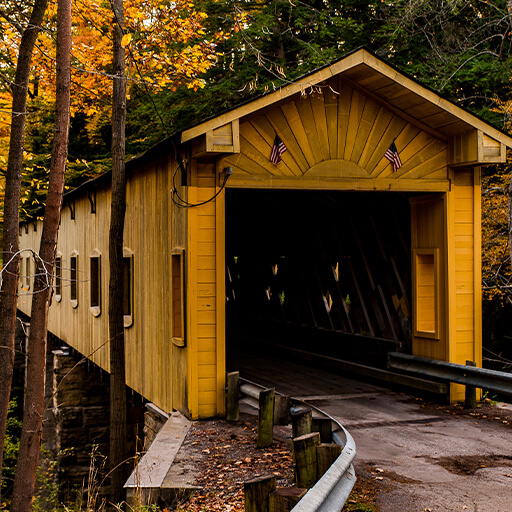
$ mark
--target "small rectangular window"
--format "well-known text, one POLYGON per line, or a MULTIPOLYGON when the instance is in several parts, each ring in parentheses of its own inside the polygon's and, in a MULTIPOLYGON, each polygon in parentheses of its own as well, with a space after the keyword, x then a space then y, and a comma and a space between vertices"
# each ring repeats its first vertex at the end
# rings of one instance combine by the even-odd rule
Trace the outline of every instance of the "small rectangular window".
POLYGON ((132 280, 131 276, 132 272, 131 267, 132 257, 123 257, 123 288, 124 292, 123 303, 123 312, 125 316, 132 316, 132 289, 131 291, 132 284, 132 280))
POLYGON ((133 315, 134 311, 133 300, 134 294, 133 271, 133 254, 131 250, 127 248, 123 248, 123 304, 124 326, 129 328, 133 323, 133 315))
POLYGON ((96 250, 95 253, 90 256, 90 307, 91 313, 97 316, 101 313, 101 266, 100 255, 96 250))
POLYGON ((171 306, 172 310, 171 327, 171 333, 173 341, 176 345, 183 346, 184 344, 184 289, 183 282, 184 278, 183 265, 183 251, 179 251, 171 255, 171 306))
POLYGON ((31 258, 30 256, 26 258, 25 258, 24 279, 24 290, 30 290, 31 274, 31 258))
POLYGON ((439 337, 438 317, 439 317, 438 311, 439 307, 438 302, 438 286, 439 278, 437 249, 419 249, 415 251, 414 260, 416 317, 415 328, 415 335, 420 336, 438 339, 439 337))
POLYGON ((57 256, 55 262, 55 269, 54 273, 55 275, 55 298, 57 302, 60 302, 62 297, 62 257, 57 256))
POLYGON ((70 259, 70 287, 71 297, 70 299, 74 308, 78 306, 78 257, 76 254, 73 254, 70 259))

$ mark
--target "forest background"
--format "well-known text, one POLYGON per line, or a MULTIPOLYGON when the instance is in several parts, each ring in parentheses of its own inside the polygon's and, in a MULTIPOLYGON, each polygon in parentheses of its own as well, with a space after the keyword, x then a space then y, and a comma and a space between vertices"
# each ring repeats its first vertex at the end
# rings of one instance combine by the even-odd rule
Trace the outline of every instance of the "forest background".
MULTIPOLYGON (((127 157, 136 156, 167 136, 251 98, 274 89, 363 45, 427 86, 503 130, 511 132, 510 113, 512 105, 512 0, 245 0, 126 0, 126 33, 123 43, 126 47, 128 78, 126 145, 127 157)), ((72 113, 66 183, 67 190, 111 169, 111 84, 112 12, 109 0, 75 1, 73 6, 72 113)), ((512 355, 512 304, 509 247, 509 201, 510 167, 487 168, 483 180, 483 236, 484 356, 491 362, 501 361, 500 368, 507 368, 512 355)), ((43 29, 36 46, 29 96, 20 215, 22 220, 37 218, 46 198, 54 120, 55 26, 56 2, 50 2, 43 29)), ((0 192, 7 159, 11 110, 11 95, 20 30, 26 23, 32 6, 30 0, 6 1, 0 8, 0 192)))

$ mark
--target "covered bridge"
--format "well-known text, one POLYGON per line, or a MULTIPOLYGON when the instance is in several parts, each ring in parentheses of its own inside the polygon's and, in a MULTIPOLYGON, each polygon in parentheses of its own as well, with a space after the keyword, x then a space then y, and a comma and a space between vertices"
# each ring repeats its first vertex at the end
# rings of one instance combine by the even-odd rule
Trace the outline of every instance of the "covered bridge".
MULTIPOLYGON (((279 334, 283 343, 371 360, 372 350, 357 351, 361 341, 393 347, 420 356, 459 363, 469 359, 481 364, 480 194, 482 166, 506 162, 506 147, 512 147, 512 138, 406 76, 363 48, 290 84, 186 130, 127 163, 127 206, 125 234, 125 309, 127 385, 166 411, 176 409, 195 419, 224 413, 226 357, 239 343, 258 344, 257 338, 279 334)), ((94 180, 66 195, 59 238, 55 291, 50 309, 49 330, 105 370, 109 368, 107 301, 108 293, 108 231, 110 211, 109 175, 94 180)), ((35 221, 21 228, 21 247, 37 249, 41 228, 35 221)), ((30 292, 31 256, 27 252, 22 262, 21 288, 30 292)), ((30 314, 30 294, 20 294, 19 309, 30 314)), ((452 387, 451 399, 458 398, 458 388, 452 387)))

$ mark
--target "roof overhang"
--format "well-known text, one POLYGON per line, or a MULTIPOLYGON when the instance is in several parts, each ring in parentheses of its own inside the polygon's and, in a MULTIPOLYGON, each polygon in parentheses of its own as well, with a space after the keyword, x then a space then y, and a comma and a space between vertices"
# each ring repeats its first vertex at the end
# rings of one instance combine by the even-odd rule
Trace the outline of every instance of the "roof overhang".
MULTIPOLYGON (((369 51, 363 48, 346 55, 337 61, 276 90, 218 116, 185 130, 180 134, 182 143, 204 136, 206 142, 202 143, 206 151, 222 152, 214 147, 216 134, 225 132, 230 125, 232 132, 243 118, 298 94, 302 94, 310 88, 339 80, 355 88, 440 140, 448 141, 455 149, 451 150, 451 164, 455 165, 505 162, 505 147, 512 148, 512 138, 477 116, 462 108, 401 72, 369 51), (455 148, 471 144, 470 154, 463 154, 455 148)), ((236 144, 231 142, 232 151, 236 151, 236 144)))

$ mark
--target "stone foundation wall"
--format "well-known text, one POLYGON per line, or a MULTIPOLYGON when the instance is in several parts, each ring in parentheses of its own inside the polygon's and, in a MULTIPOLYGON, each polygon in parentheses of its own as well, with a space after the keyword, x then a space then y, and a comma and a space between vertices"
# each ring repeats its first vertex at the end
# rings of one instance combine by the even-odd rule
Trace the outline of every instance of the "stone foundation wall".
MULTIPOLYGON (((43 466, 47 471, 51 460, 56 468, 50 472, 58 491, 59 499, 64 501, 75 499, 77 493, 93 493, 107 497, 109 490, 109 483, 105 476, 108 472, 110 404, 110 390, 109 375, 68 347, 64 346, 59 339, 49 334, 47 360, 46 401, 48 405, 44 417, 43 440, 44 454, 43 466)), ((144 410, 143 402, 141 397, 127 389, 127 450, 126 457, 129 467, 127 473, 131 471, 137 447, 141 448, 143 441, 137 439, 143 436, 144 410)))

